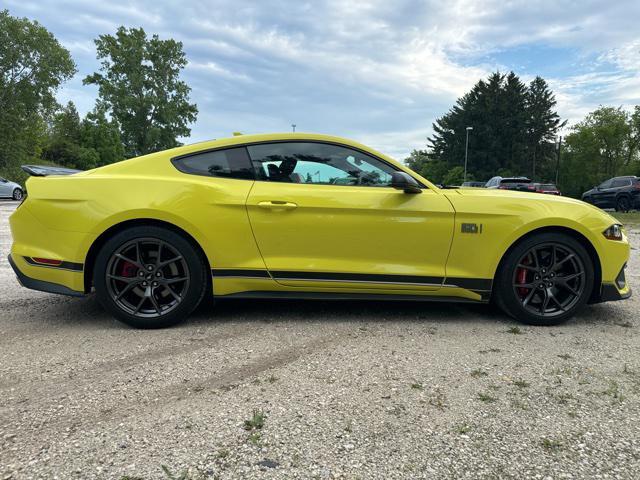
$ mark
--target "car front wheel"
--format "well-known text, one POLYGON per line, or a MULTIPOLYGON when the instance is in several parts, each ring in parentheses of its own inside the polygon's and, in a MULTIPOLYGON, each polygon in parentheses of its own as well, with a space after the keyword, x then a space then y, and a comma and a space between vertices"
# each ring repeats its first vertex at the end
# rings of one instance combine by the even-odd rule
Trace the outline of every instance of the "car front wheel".
POLYGON ((174 325, 185 319, 198 305, 206 293, 208 274, 208 268, 202 256, 188 240, 174 231, 154 226, 141 226, 127 229, 118 233, 108 240, 97 255, 93 279, 97 297, 104 308, 117 318, 127 324, 139 328, 160 328, 174 325))
POLYGON ((23 193, 21 189, 17 188, 15 189, 14 190, 12 196, 13 199, 17 201, 21 200, 23 196, 23 193))
POLYGON ((594 270, 590 256, 580 242, 568 235, 553 232, 534 235, 522 241, 509 251, 503 260, 496 278, 496 294, 498 304, 512 317, 525 323, 536 325, 555 325, 561 323, 574 315, 589 300, 594 284, 594 270))

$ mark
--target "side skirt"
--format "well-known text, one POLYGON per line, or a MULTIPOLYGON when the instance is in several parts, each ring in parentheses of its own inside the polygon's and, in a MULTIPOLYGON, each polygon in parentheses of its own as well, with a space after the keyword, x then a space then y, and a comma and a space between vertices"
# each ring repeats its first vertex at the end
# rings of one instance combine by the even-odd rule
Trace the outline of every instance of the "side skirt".
POLYGON ((352 300, 399 301, 446 302, 481 304, 487 304, 489 299, 473 300, 460 297, 450 296, 391 294, 376 294, 342 293, 306 292, 250 291, 223 295, 219 295, 214 298, 219 299, 276 299, 299 300, 352 300))

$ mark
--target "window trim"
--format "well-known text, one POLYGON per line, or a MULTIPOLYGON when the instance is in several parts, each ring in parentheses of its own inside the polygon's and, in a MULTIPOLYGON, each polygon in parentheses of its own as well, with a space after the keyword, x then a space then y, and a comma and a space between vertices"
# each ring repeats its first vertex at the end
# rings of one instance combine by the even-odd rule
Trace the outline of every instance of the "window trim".
MULTIPOLYGON (((299 139, 266 140, 244 143, 236 145, 229 145, 211 148, 172 157, 170 161, 176 169, 186 174, 203 176, 211 178, 226 178, 232 180, 251 180, 249 179, 242 179, 223 177, 218 177, 194 173, 185 172, 179 169, 174 162, 183 158, 199 154, 234 148, 244 148, 250 161, 254 175, 253 181, 270 182, 270 180, 266 180, 260 179, 257 173, 256 168, 247 148, 248 146, 278 143, 314 143, 330 145, 350 149, 373 158, 383 163, 391 168, 395 171, 406 172, 387 161, 367 151, 353 146, 331 141, 311 139, 299 139)), ((414 179, 422 189, 429 189, 429 187, 412 175, 414 179)), ((307 183, 302 184, 305 185, 334 186, 334 185, 307 183)), ((394 188, 390 186, 386 187, 370 187, 373 188, 394 188)), ((346 187, 349 185, 336 185, 342 187, 346 187)), ((271 182, 275 184, 281 182, 271 182)))

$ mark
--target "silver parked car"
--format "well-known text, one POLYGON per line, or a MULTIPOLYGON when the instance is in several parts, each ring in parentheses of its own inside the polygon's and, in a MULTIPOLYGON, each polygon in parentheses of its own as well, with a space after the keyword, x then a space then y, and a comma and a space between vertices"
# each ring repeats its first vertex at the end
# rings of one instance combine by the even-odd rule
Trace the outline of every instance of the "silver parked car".
POLYGON ((0 177, 0 198, 11 198, 15 200, 20 200, 23 198, 24 190, 20 185, 16 183, 0 177))

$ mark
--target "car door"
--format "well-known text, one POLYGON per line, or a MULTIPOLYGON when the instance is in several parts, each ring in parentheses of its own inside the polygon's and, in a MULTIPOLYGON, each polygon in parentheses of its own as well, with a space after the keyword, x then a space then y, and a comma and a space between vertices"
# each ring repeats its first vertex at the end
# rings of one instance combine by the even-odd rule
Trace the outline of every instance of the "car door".
POLYGON ((272 142, 247 147, 258 177, 246 203, 252 229, 268 270, 275 280, 286 285, 306 287, 345 287, 355 289, 386 289, 433 290, 441 287, 445 275, 445 267, 453 232, 454 210, 444 195, 428 188, 417 194, 408 194, 390 187, 391 174, 398 169, 366 153, 345 146, 316 142, 272 142))
POLYGON ((593 204, 601 208, 611 208, 608 204, 608 199, 610 196, 610 188, 611 190, 613 180, 612 179, 605 181, 598 186, 596 190, 593 194, 593 204))
POLYGON ((10 183, 5 179, 0 177, 0 197, 8 197, 12 195, 10 183))

